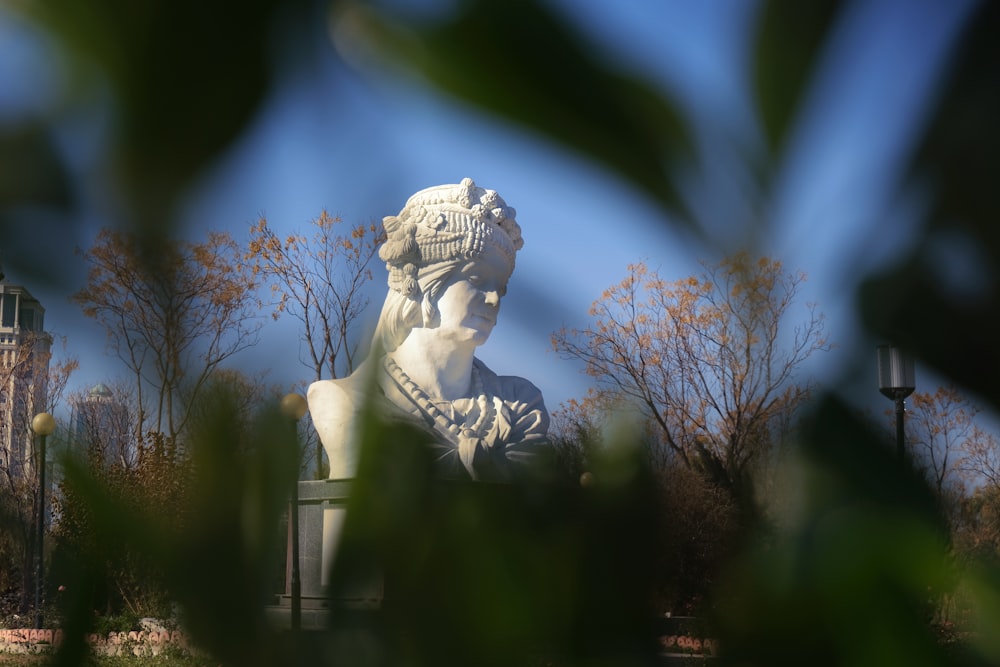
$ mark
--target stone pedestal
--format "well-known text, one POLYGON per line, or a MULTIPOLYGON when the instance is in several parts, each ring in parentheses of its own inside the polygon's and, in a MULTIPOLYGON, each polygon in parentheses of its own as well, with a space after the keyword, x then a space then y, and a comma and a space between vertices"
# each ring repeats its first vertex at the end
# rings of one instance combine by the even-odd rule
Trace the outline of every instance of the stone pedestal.
MULTIPOLYGON (((298 496, 300 575, 301 593, 304 627, 322 624, 317 617, 312 624, 306 620, 330 608, 329 579, 335 560, 346 512, 351 480, 320 480, 298 482, 298 496)), ((381 577, 373 577, 373 581, 355 582, 353 587, 342 592, 337 601, 338 606, 362 609, 376 609, 380 607, 383 595, 381 577)), ((286 568, 285 591, 280 600, 281 608, 291 608, 291 548, 289 548, 286 568)))

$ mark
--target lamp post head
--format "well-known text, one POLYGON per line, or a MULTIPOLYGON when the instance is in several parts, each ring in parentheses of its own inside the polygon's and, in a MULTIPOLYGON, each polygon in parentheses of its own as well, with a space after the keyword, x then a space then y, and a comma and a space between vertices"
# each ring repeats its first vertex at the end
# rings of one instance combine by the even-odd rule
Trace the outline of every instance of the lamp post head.
POLYGON ((38 435, 45 436, 50 435, 54 430, 56 425, 55 420, 51 414, 45 412, 35 415, 32 421, 31 427, 34 433, 38 435))
POLYGON ((297 421, 303 417, 307 410, 307 403, 305 398, 301 395, 297 393, 288 393, 281 399, 280 407, 282 414, 291 419, 297 421))
POLYGON ((877 348, 879 389, 882 394, 891 399, 901 399, 910 395, 915 389, 915 375, 913 358, 906 354, 901 348, 889 345, 882 345, 877 348))

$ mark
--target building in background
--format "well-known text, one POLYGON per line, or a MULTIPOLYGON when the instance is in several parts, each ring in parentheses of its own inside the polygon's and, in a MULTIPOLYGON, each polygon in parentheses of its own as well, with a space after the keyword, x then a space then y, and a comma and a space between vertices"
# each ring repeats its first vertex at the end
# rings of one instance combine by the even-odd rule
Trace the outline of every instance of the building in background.
POLYGON ((7 284, 0 279, 0 470, 17 479, 32 473, 32 440, 31 421, 34 415, 47 409, 47 383, 52 341, 52 336, 44 331, 44 308, 24 287, 7 284))
POLYGON ((71 423, 73 446, 80 451, 85 451, 105 468, 113 466, 130 467, 135 463, 136 450, 132 436, 134 429, 132 414, 125 402, 104 384, 96 384, 82 398, 73 402, 71 423))

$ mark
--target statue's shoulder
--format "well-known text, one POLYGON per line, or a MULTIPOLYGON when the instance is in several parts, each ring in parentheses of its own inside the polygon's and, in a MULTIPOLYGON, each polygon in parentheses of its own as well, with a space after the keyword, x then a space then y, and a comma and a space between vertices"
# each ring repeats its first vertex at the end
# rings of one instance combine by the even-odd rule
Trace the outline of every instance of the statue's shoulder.
POLYGON ((346 410, 357 410, 362 407, 373 381, 372 374, 373 366, 366 361, 346 377, 313 382, 308 388, 307 399, 312 413, 314 405, 322 410, 337 407, 346 410))
POLYGON ((367 397, 366 389, 372 379, 364 372, 357 371, 346 378, 315 381, 308 387, 307 399, 312 422, 328 454, 331 478, 349 478, 355 475, 359 458, 358 419, 367 397))
POLYGON ((316 381, 309 385, 307 393, 307 398, 312 414, 317 407, 322 411, 335 407, 347 408, 348 407, 357 408, 362 396, 361 383, 352 376, 344 378, 316 381))

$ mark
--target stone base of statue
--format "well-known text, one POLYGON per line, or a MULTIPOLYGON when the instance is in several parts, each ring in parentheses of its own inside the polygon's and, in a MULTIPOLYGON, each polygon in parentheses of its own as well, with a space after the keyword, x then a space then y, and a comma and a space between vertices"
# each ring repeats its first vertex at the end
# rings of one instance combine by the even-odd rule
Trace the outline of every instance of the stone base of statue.
MULTIPOLYGON (((341 609, 376 610, 380 608, 383 600, 383 587, 381 577, 374 574, 369 581, 354 581, 351 587, 339 593, 335 600, 331 596, 329 579, 335 560, 346 513, 351 480, 324 480, 320 481, 302 481, 298 483, 298 513, 299 565, 301 597, 301 629, 324 629, 328 627, 329 613, 333 604, 341 609)), ((278 627, 291 627, 292 587, 292 532, 290 529, 285 574, 285 592, 278 597, 278 605, 267 608, 268 614, 278 627)))

